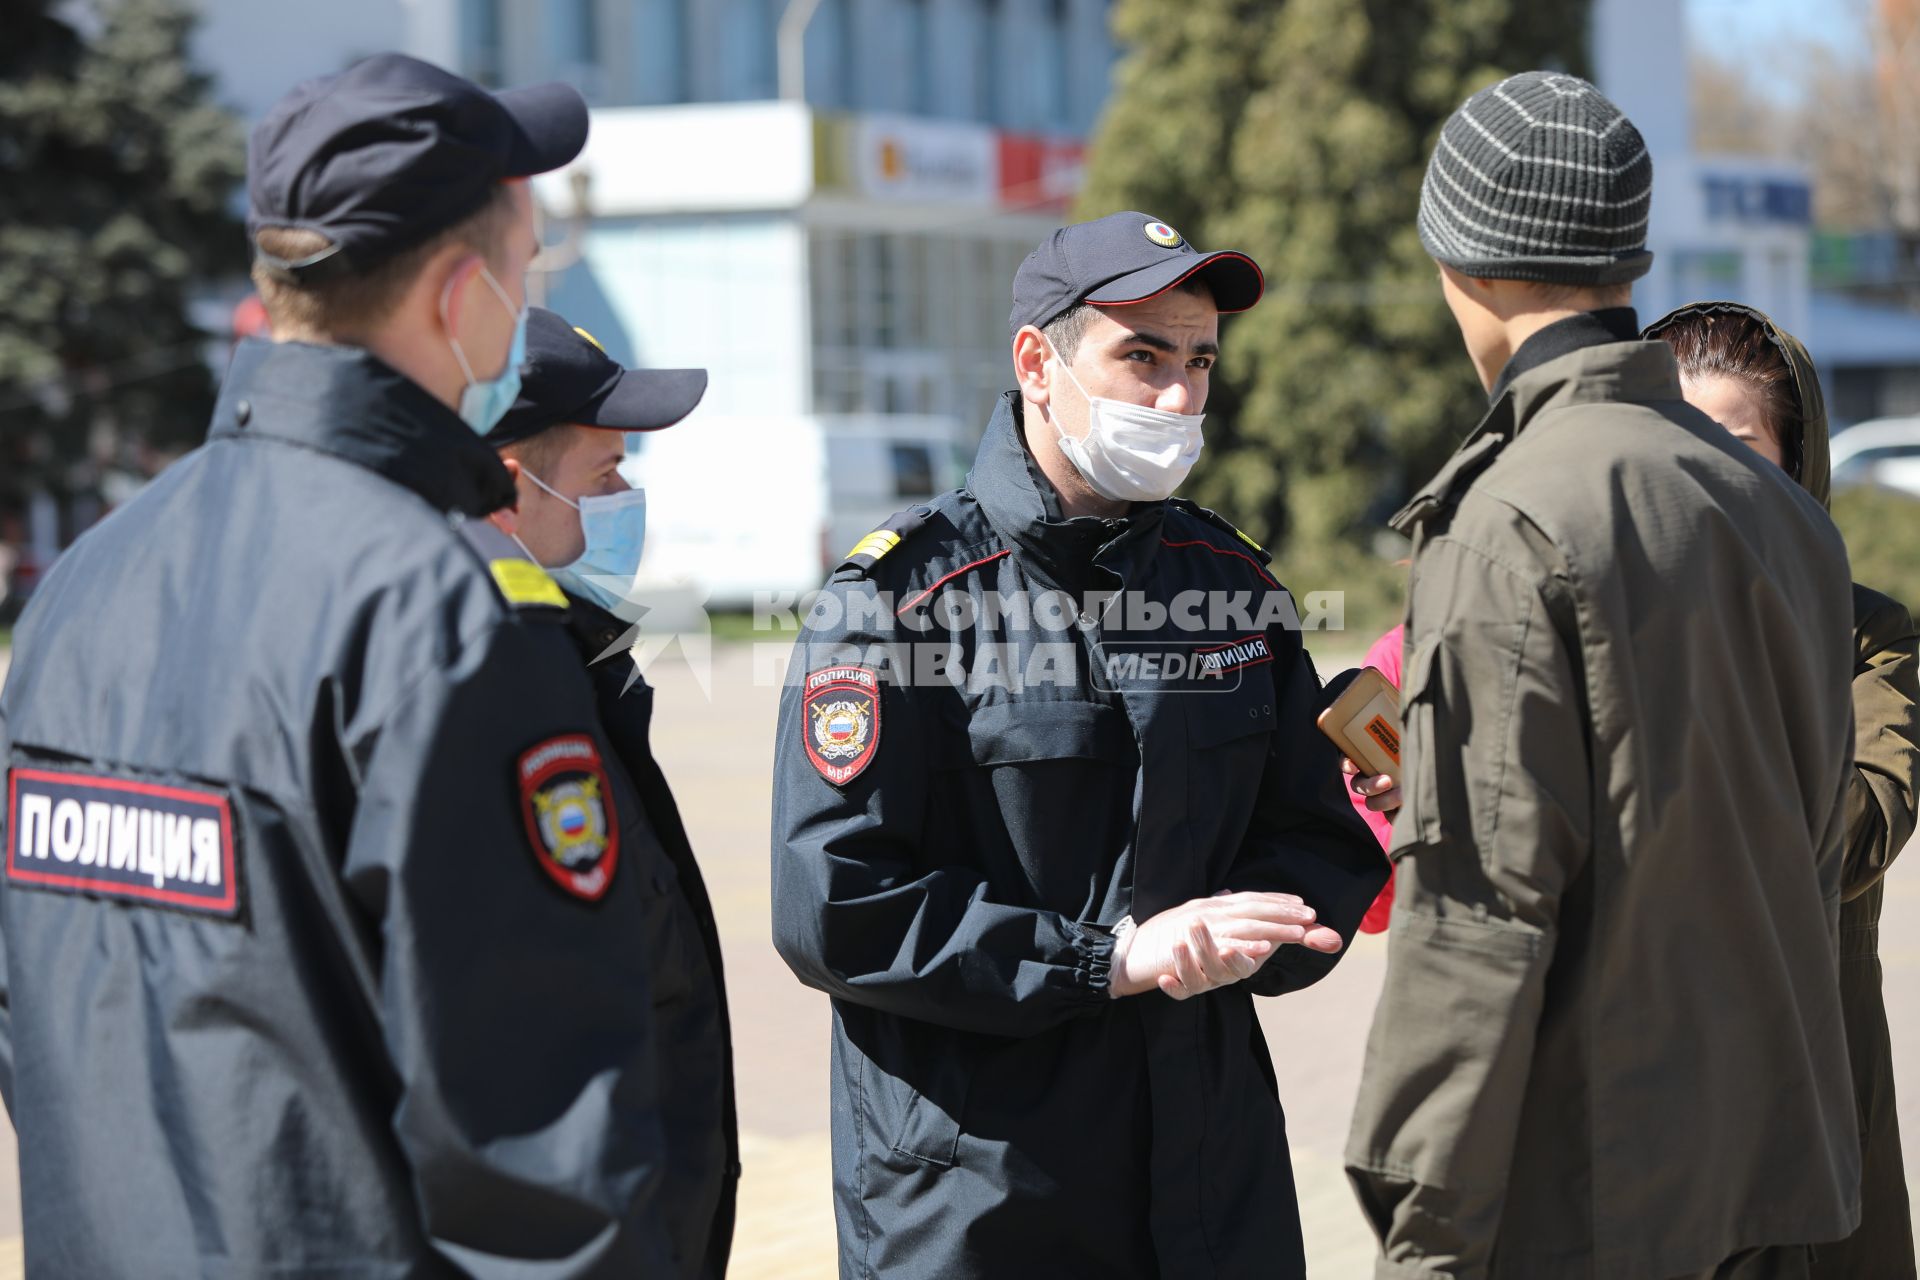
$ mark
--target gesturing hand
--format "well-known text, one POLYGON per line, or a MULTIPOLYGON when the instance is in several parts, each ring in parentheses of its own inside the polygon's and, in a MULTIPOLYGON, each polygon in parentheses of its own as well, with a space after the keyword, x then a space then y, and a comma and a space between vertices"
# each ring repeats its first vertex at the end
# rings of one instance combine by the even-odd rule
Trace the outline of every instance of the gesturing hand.
POLYGON ((1344 942, 1336 931, 1317 924, 1316 913, 1294 894, 1228 891, 1209 898, 1196 899, 1164 911, 1137 926, 1119 932, 1111 967, 1110 990, 1115 997, 1137 994, 1157 988, 1176 999, 1183 999, 1251 977, 1279 945, 1299 944, 1324 952, 1337 952, 1344 942))

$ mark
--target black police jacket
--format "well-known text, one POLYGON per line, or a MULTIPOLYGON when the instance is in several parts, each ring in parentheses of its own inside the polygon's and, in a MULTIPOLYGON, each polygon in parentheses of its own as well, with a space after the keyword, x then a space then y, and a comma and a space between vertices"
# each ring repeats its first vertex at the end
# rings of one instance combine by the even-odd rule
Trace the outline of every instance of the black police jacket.
POLYGON ((681 1274, 662 1209, 661 1039, 655 1020, 647 920, 672 878, 647 864, 646 807, 611 754, 556 585, 478 517, 513 498, 505 468, 457 416, 381 362, 352 349, 246 343, 236 353, 207 441, 65 553, 22 617, 0 715, 8 778, 0 1083, 18 1131, 27 1269, 36 1276, 571 1277, 681 1274))
POLYGON ((676 803, 649 742, 655 691, 640 674, 629 651, 635 633, 596 603, 568 594, 569 624, 592 681, 602 727, 620 765, 635 788, 661 857, 649 859, 649 874, 656 879, 646 906, 645 936, 652 951, 648 972, 659 1039, 672 1049, 659 1057, 659 1091, 668 1102, 662 1113, 671 1173, 660 1195, 667 1228, 688 1275, 718 1279, 725 1274, 733 1230, 740 1169, 734 1079, 720 939, 709 896, 676 803))
POLYGON ((1249 981, 1180 1003, 1157 992, 1115 1001, 1107 991, 1113 925, 1226 889, 1296 892, 1349 938, 1388 870, 1343 791, 1337 752, 1313 724, 1322 693, 1264 552, 1210 513, 1180 502, 1136 504, 1124 519, 1065 518, 1022 444, 1019 397, 1010 394, 988 427, 969 484, 868 538, 832 579, 799 640, 779 719, 772 850, 775 942, 797 976, 834 997, 833 1149, 842 1276, 993 1277, 1054 1274, 1274 1278, 1305 1271, 1281 1105, 1252 998, 1300 989, 1329 973, 1338 957, 1284 947, 1249 981))

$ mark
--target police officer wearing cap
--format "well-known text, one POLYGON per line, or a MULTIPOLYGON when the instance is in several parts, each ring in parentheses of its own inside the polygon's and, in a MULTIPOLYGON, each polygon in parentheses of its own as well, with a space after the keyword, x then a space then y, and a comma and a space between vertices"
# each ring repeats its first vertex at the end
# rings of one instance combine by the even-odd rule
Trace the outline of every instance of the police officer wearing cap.
POLYGON ((493 95, 425 63, 386 54, 292 89, 251 136, 249 225, 275 341, 241 344, 205 442, 65 553, 21 621, 0 727, 8 774, 0 1082, 19 1134, 27 1270, 44 1276, 666 1276, 683 1274, 661 1200, 667 1173, 650 945, 645 806, 601 724, 554 582, 483 516, 515 500, 512 476, 483 437, 514 402, 524 331, 524 272, 536 246, 526 176, 566 164, 584 145, 588 114, 577 92, 559 84, 493 95))
POLYGON ((1140 212, 1058 229, 1015 277, 1011 349, 1018 383, 989 422, 966 486, 895 518, 862 542, 833 575, 798 642, 778 728, 773 845, 775 943, 800 979, 834 997, 833 1152, 842 1276, 1300 1277, 1305 1267, 1282 1113, 1252 997, 1297 991, 1328 974, 1387 871, 1341 789, 1338 753, 1312 724, 1324 696, 1300 640, 1297 614, 1259 547, 1219 517, 1173 495, 1196 457, 1221 313, 1250 309, 1264 290, 1258 267, 1241 253, 1199 253, 1172 228, 1140 212))
POLYGON ((568 628, 593 686, 600 724, 613 753, 609 769, 622 771, 640 799, 640 810, 623 834, 626 872, 649 887, 642 918, 655 1025, 663 1047, 659 1065, 669 1177, 661 1193, 664 1218, 685 1275, 716 1278, 724 1274, 731 1240, 739 1164, 730 1045, 719 936, 703 878, 669 787, 649 745, 654 690, 643 680, 630 653, 640 609, 634 588, 645 532, 645 493, 630 487, 619 471, 628 432, 648 432, 674 425, 696 408, 707 386, 707 371, 626 369, 610 358, 594 338, 547 309, 535 307, 528 310, 526 352, 519 398, 486 439, 499 450, 517 486, 517 503, 488 517, 559 583, 568 598, 568 628))

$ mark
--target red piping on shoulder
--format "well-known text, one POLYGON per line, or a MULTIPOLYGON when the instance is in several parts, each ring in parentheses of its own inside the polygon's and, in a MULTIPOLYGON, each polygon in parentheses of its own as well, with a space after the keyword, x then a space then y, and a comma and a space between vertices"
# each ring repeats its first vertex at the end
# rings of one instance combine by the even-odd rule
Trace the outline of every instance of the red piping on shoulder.
POLYGON ((1163 538, 1160 544, 1169 548, 1201 547, 1216 555, 1224 555, 1237 557, 1249 563, 1272 588, 1279 589, 1280 585, 1256 559, 1242 552, 1228 548, 1221 548, 1203 540, 1194 540, 1179 542, 1174 542, 1163 538))
POLYGON ((932 595, 938 588, 950 580, 973 569, 1009 555, 1012 550, 1009 548, 962 566, 944 575, 895 611, 898 617, 916 606, 932 595))

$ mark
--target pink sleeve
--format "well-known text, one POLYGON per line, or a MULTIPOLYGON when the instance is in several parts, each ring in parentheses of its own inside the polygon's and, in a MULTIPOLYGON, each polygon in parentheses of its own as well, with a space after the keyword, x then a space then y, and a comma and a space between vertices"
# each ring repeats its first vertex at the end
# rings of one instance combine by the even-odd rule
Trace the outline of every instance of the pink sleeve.
POLYGON ((1362 664, 1379 668, 1397 689, 1401 684, 1404 641, 1404 628, 1397 625, 1375 641, 1366 654, 1362 664))
MULTIPOLYGON (((1404 634, 1402 626, 1395 626, 1373 643, 1365 655, 1362 665, 1377 667, 1398 688, 1401 682, 1404 634)), ((1359 928, 1366 933, 1378 933, 1387 929, 1394 893, 1394 884, 1391 876, 1363 919, 1359 928)), ((1384 852, 1390 845, 1392 829, 1391 816, 1367 809, 1363 799, 1349 791, 1349 796, 1360 815, 1372 831, 1384 852)))

